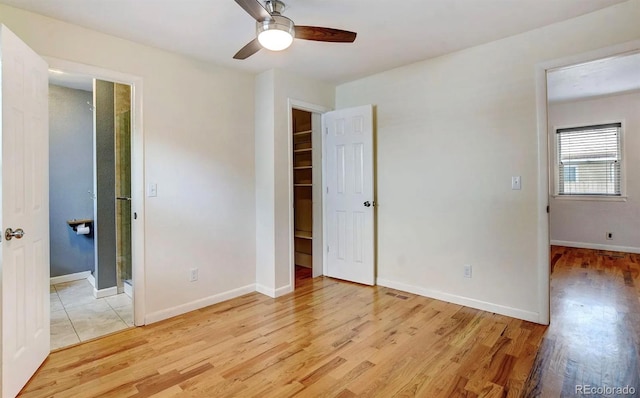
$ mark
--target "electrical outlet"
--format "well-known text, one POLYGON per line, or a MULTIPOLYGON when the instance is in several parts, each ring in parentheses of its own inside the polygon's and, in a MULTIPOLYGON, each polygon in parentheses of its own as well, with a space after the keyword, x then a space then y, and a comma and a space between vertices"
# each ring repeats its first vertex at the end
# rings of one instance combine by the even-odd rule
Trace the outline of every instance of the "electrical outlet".
POLYGON ((464 277, 467 278, 471 278, 472 276, 472 266, 467 264, 465 265, 464 266, 464 277))
POLYGON ((613 233, 611 232, 607 232, 606 235, 606 239, 609 240, 613 240, 613 233))
POLYGON ((198 280, 198 268, 194 268, 190 269, 190 279, 188 279, 192 282, 194 282, 198 280))
POLYGON ((519 176, 513 176, 512 179, 512 190, 521 190, 521 177, 519 176))

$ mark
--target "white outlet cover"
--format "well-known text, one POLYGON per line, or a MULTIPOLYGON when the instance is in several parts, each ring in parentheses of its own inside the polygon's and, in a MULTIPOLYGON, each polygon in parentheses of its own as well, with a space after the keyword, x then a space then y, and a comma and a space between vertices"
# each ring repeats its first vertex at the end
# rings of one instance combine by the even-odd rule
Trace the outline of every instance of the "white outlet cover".
POLYGON ((512 190, 521 190, 521 177, 519 176, 513 176, 512 179, 512 190))

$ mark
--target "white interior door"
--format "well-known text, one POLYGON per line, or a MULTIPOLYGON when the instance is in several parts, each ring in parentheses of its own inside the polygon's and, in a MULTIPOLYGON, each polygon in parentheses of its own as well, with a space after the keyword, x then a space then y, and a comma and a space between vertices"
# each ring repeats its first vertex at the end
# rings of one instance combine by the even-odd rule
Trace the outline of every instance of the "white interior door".
POLYGON ((324 188, 325 220, 324 226, 327 248, 326 272, 328 276, 369 285, 375 285, 374 225, 373 123, 372 105, 327 112, 323 115, 325 160, 324 188))
POLYGON ((48 76, 47 63, 4 26, 0 24, 0 44, 2 124, 1 131, 2 153, 1 164, 0 223, 3 241, 0 245, 2 362, 2 397, 15 397, 47 356, 50 350, 49 298, 48 157, 48 76), (4 235, 9 229, 14 230, 12 238, 4 235))

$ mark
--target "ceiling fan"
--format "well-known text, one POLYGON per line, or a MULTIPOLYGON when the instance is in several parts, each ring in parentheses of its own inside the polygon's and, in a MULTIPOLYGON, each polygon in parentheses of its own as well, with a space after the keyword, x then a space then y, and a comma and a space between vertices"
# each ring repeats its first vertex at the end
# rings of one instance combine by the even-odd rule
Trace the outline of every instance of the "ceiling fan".
POLYGON ((274 51, 284 50, 290 46, 294 38, 298 39, 329 42, 350 43, 355 41, 357 33, 348 31, 323 27, 295 25, 292 20, 282 15, 285 5, 281 0, 266 0, 264 7, 259 0, 235 0, 242 8, 256 20, 256 31, 257 37, 242 48, 234 55, 234 59, 245 59, 259 51, 262 47, 274 51))

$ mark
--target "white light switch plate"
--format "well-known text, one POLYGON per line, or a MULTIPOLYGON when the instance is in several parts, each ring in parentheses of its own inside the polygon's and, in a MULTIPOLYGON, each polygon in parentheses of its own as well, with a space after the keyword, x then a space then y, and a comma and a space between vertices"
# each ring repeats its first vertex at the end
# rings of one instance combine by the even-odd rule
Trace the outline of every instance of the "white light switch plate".
POLYGON ((512 179, 512 190, 521 190, 521 177, 519 176, 513 176, 512 179))
POLYGON ((157 197, 157 184, 155 183, 150 183, 148 186, 147 196, 150 197, 157 197))

